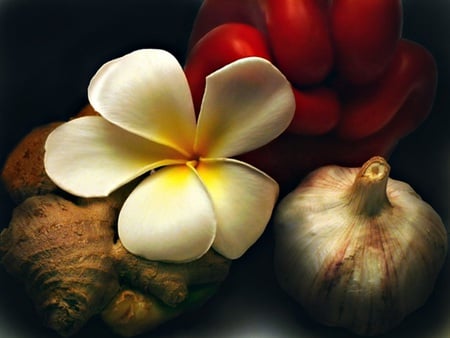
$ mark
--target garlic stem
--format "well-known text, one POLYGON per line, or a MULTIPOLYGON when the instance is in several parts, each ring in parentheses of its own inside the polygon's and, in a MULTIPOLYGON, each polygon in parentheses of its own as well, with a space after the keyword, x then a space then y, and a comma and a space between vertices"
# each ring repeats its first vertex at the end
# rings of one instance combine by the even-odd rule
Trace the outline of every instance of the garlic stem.
POLYGON ((349 197, 350 205, 354 210, 356 214, 371 217, 378 215, 384 208, 391 206, 386 191, 390 170, 390 166, 383 157, 374 156, 363 165, 358 173, 352 186, 351 187, 349 197))

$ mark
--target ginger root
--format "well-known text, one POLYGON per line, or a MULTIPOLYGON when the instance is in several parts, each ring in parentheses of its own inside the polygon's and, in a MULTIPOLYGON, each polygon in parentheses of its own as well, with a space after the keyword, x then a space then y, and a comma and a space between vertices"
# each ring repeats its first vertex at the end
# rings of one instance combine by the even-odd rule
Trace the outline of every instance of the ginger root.
POLYGON ((57 187, 46 174, 43 162, 45 141, 47 137, 62 122, 55 122, 42 126, 38 127, 33 130, 21 140, 14 150, 10 154, 7 159, 2 172, 1 177, 5 187, 14 202, 19 203, 31 196, 49 193, 57 190, 57 187))
MULTIPOLYGON (((17 204, 22 202, 27 198, 33 196, 54 192, 59 189, 51 180, 46 173, 43 160, 45 151, 44 147, 47 138, 50 133, 64 122, 55 122, 37 127, 23 138, 8 156, 1 173, 1 181, 12 199, 17 204)), ((86 104, 74 118, 99 115, 90 104, 86 104)))
POLYGON ((187 310, 200 306, 211 296, 216 292, 217 285, 209 285, 191 290, 188 297, 178 307, 170 307, 149 294, 144 294, 132 289, 124 289, 117 294, 107 308, 101 314, 102 318, 114 332, 126 337, 130 337, 153 329, 170 319, 175 317, 187 310))
MULTIPOLYGON (((0 232, 0 261, 8 272, 23 283, 44 324, 63 336, 70 336, 78 332, 91 317, 101 314, 104 321, 112 330, 125 336, 131 336, 145 332, 193 307, 206 301, 226 277, 231 262, 212 250, 198 260, 189 263, 173 264, 146 260, 127 252, 117 238, 116 228, 117 216, 124 199, 133 187, 133 183, 115 192, 107 198, 87 199, 74 197, 60 191, 46 175, 43 163, 44 146, 47 135, 60 123, 55 123, 34 129, 13 151, 5 164, 1 178, 11 198, 19 205, 14 209, 9 227, 0 232)), ((88 105, 80 114, 84 116, 96 114, 88 105)))
POLYGON ((44 195, 29 198, 14 210, 10 226, 0 234, 0 256, 7 271, 25 284, 26 289, 45 325, 65 336, 71 335, 80 329, 90 317, 103 310, 119 289, 119 281, 113 265, 113 257, 108 253, 112 251, 114 233, 113 224, 115 211, 106 203, 101 201, 80 207, 56 195, 44 195))
POLYGON ((173 316, 176 316, 180 310, 164 306, 154 297, 140 293, 134 290, 126 289, 118 293, 111 303, 101 314, 103 320, 111 327, 113 331, 123 336, 129 337, 153 329, 173 316))
POLYGON ((195 261, 181 264, 175 264, 151 261, 146 260, 131 254, 118 241, 113 248, 113 255, 116 261, 116 266, 120 276, 127 284, 146 293, 151 293, 163 301, 167 305, 174 307, 185 301, 189 294, 188 286, 220 282, 225 278, 228 271, 229 261, 211 250, 199 259, 195 261))

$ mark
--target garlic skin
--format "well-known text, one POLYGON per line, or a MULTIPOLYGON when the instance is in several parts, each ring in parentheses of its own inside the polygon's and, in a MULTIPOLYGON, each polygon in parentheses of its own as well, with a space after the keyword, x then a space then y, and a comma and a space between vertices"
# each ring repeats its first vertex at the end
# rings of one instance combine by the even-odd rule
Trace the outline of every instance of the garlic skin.
POLYGON ((439 216, 432 207, 421 199, 407 183, 388 178, 390 167, 382 157, 374 157, 364 164, 361 169, 330 166, 320 168, 313 172, 292 192, 281 201, 274 216, 275 230, 275 269, 280 286, 301 304, 312 317, 325 325, 343 327, 361 335, 374 335, 384 333, 399 324, 404 317, 424 304, 433 289, 435 281, 444 262, 447 251, 447 232, 439 216))

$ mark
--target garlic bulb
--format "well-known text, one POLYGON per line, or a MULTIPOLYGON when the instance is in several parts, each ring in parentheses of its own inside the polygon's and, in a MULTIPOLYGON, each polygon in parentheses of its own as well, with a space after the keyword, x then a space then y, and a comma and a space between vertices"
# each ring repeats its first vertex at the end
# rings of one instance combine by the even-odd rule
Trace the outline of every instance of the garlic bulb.
POLYGON ((397 325, 408 314, 423 305, 430 294, 447 252, 447 232, 438 214, 414 192, 408 184, 388 178, 390 167, 382 157, 373 157, 361 169, 329 166, 318 169, 307 177, 298 188, 281 201, 275 215, 275 267, 280 286, 293 297, 318 321, 326 325, 344 327, 362 335, 373 335, 385 332, 397 325))

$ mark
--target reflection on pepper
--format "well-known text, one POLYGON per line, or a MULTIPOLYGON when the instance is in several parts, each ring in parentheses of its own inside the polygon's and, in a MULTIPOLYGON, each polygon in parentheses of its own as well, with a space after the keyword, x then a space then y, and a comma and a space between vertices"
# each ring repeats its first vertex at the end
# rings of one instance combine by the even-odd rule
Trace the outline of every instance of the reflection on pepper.
POLYGON ((259 56, 270 60, 284 73, 291 83, 296 99, 297 108, 295 116, 287 132, 265 147, 244 155, 244 160, 267 172, 285 188, 297 183, 303 175, 320 166, 327 164, 358 166, 371 157, 377 155, 388 157, 399 139, 415 129, 429 114, 434 98, 437 81, 437 71, 434 59, 426 49, 415 43, 401 38, 402 20, 402 5, 400 0, 367 0, 363 1, 341 0, 205 0, 200 10, 192 32, 185 70, 194 98, 197 111, 203 94, 205 77, 220 67, 237 59, 249 56, 259 56))

